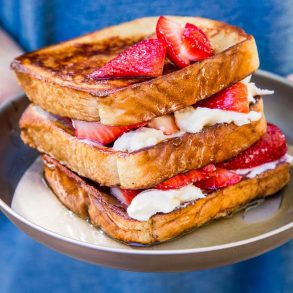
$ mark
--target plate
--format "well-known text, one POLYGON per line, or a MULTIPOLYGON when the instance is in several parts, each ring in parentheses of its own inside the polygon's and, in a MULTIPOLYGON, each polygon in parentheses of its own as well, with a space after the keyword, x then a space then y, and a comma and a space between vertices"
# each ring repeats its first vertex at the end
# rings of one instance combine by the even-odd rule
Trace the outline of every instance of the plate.
MULTIPOLYGON (((276 247, 290 240, 293 235, 293 180, 275 196, 261 202, 257 201, 231 217, 216 221, 172 241, 152 247, 131 247, 111 239, 99 230, 92 227, 69 212, 58 202, 42 181, 41 172, 41 165, 38 159, 38 153, 24 145, 19 137, 18 121, 28 102, 25 96, 18 96, 0 107, 0 142, 0 208, 9 219, 22 230, 36 240, 55 250, 75 258, 96 264, 121 269, 136 271, 185 271, 210 268, 233 263, 259 255, 276 247)), ((266 115, 268 120, 280 126, 286 135, 289 143, 289 153, 293 152, 293 101, 292 97, 293 87, 291 83, 282 78, 267 72, 259 71, 253 76, 253 80, 260 88, 275 89, 275 94, 264 98, 266 115)))

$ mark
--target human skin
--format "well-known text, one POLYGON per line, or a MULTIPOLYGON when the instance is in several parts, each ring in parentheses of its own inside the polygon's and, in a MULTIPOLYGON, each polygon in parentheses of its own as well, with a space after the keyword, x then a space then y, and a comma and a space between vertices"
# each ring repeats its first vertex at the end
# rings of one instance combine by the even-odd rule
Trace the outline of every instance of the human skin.
POLYGON ((10 69, 10 63, 13 58, 23 53, 21 49, 4 31, 0 29, 0 45, 1 43, 0 50, 0 103, 9 98, 21 93, 22 91, 16 80, 14 73, 10 69))

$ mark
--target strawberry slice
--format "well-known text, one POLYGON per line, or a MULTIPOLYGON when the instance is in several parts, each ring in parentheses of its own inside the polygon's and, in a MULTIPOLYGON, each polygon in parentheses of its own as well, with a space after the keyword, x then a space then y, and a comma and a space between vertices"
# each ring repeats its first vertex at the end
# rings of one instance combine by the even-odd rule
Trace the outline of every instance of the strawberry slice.
POLYGON ((285 136, 278 127, 273 124, 268 123, 267 128, 267 132, 258 142, 248 149, 230 160, 226 162, 217 165, 220 167, 228 169, 243 169, 255 167, 269 162, 277 160, 286 154, 287 150, 287 146, 285 136))
POLYGON ((122 189, 117 187, 113 187, 112 189, 111 187, 111 194, 116 197, 119 201, 127 205, 130 205, 131 202, 136 195, 142 191, 143 190, 138 190, 122 189))
POLYGON ((246 85, 240 82, 238 82, 230 87, 221 91, 207 99, 197 102, 196 106, 200 107, 204 107, 212 109, 219 109, 244 113, 249 113, 249 108, 248 93, 246 85))
POLYGON ((182 28, 180 24, 169 19, 161 15, 158 20, 156 28, 156 32, 158 39, 162 41, 166 45, 167 49, 167 54, 171 61, 175 63, 179 68, 183 68, 189 65, 190 63, 187 56, 185 56, 185 51, 182 42, 182 36, 183 32, 182 28))
POLYGON ((207 37, 203 31, 199 28, 193 24, 187 23, 186 24, 183 33, 183 43, 185 47, 190 61, 199 61, 207 58, 213 55, 215 53, 214 52, 210 43, 207 37))
POLYGON ((209 165, 204 168, 189 171, 189 172, 179 174, 159 184, 154 187, 155 189, 166 190, 173 189, 177 189, 186 185, 189 184, 197 182, 206 178, 208 178, 210 172, 212 172, 216 170, 215 166, 213 165, 209 165))
POLYGON ((169 19, 161 15, 158 20, 156 28, 156 32, 158 39, 162 41, 166 45, 167 49, 167 54, 170 60, 181 69, 189 65, 191 61, 198 61, 206 58, 213 55, 213 50, 211 46, 207 37, 204 32, 194 25, 189 23, 186 24, 184 30, 182 28, 180 24, 169 19))
POLYGON ((164 44, 157 39, 148 39, 139 42, 130 47, 121 53, 115 58, 111 60, 102 67, 90 74, 90 78, 97 79, 113 78, 134 77, 156 77, 162 75, 164 65, 166 49, 164 44))
POLYGON ((179 131, 179 129, 176 124, 175 120, 174 115, 166 115, 158 117, 157 117, 153 119, 148 123, 148 127, 160 130, 162 130, 165 135, 170 135, 179 131))
MULTIPOLYGON (((243 177, 231 171, 215 167, 215 165, 211 164, 203 168, 194 170, 184 173, 179 174, 161 183, 154 187, 154 189, 165 190, 176 189, 180 188, 189 184, 193 184, 202 189, 209 190, 215 190, 234 184, 238 183, 243 177)), ((111 194, 124 204, 129 205, 133 199, 135 197, 144 190, 138 190, 122 189, 114 186, 111 190, 111 194)))
POLYGON ((124 126, 110 126, 104 125, 99 122, 91 122, 76 120, 72 120, 72 123, 75 130, 75 136, 82 139, 88 139, 95 142, 105 145, 109 144, 115 140, 125 132, 129 130, 138 128, 145 125, 145 122, 132 125, 124 126))
POLYGON ((226 187, 230 185, 237 184, 242 178, 243 177, 231 171, 225 170, 226 169, 217 168, 214 172, 210 172, 208 177, 204 179, 194 183, 198 188, 206 190, 215 190, 226 187))

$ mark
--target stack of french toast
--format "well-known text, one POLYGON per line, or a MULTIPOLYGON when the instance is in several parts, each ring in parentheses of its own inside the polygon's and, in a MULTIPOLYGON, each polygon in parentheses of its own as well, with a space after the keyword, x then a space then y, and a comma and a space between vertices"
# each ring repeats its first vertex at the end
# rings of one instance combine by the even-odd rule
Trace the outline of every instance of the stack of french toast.
POLYGON ((62 204, 82 218, 87 219, 111 237, 129 244, 151 245, 169 240, 215 219, 231 214, 254 199, 272 195, 288 183, 291 157, 287 153, 286 137, 277 126, 266 122, 263 106, 262 96, 272 94, 271 90, 258 88, 250 79, 259 66, 258 52, 254 38, 239 28, 217 21, 195 17, 161 17, 144 18, 110 27, 55 45, 22 55, 12 62, 12 68, 31 103, 20 118, 21 139, 42 154, 45 180, 62 204))

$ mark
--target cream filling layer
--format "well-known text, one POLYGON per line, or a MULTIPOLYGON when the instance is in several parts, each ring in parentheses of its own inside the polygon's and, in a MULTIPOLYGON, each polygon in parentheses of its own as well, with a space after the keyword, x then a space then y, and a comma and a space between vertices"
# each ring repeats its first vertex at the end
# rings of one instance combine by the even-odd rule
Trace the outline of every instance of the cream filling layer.
POLYGON ((235 170, 231 170, 240 175, 244 175, 248 178, 252 178, 255 177, 260 174, 269 170, 271 170, 275 169, 278 164, 285 162, 290 163, 292 166, 293 162, 293 157, 287 154, 281 158, 277 160, 260 165, 252 168, 240 169, 235 170))
MULTIPOLYGON (((252 110, 248 113, 242 113, 217 109, 212 109, 200 107, 194 108, 191 106, 178 111, 174 112, 176 123, 180 130, 180 131, 171 135, 166 135, 160 130, 144 127, 125 133, 114 142, 113 150, 131 152, 158 144, 158 143, 167 139, 182 136, 185 132, 194 133, 200 132, 205 127, 217 124, 229 123, 233 123, 239 126, 251 123, 252 121, 256 121, 260 119, 263 114, 252 110)), ((254 96, 272 94, 273 91, 257 88, 254 83, 249 82, 250 77, 248 77, 241 82, 246 85, 248 92, 248 100, 253 103, 255 102, 254 96)))
POLYGON ((187 107, 187 108, 177 111, 174 113, 177 126, 183 131, 191 133, 196 133, 200 132, 203 128, 207 126, 211 126, 217 124, 229 123, 233 123, 238 126, 240 126, 251 123, 252 121, 256 121, 260 119, 263 114, 255 111, 251 111, 248 113, 242 113, 231 111, 227 111, 219 109, 212 109, 200 107, 195 108, 191 107, 187 107))
POLYGON ((202 191, 198 188, 191 184, 178 189, 166 190, 150 189, 143 191, 136 196, 128 207, 127 212, 130 217, 139 221, 147 221, 149 218, 157 213, 167 213, 171 212, 182 205, 187 202, 194 201, 205 197, 202 191))
MULTIPOLYGON (((130 217, 139 221, 146 221, 154 215, 158 213, 168 213, 174 211, 175 209, 184 207, 184 204, 188 202, 193 202, 206 196, 201 189, 198 188, 191 184, 190 184, 178 189, 165 190, 153 189, 145 190, 141 192, 132 200, 131 204, 127 207, 127 212, 130 217)), ((262 173, 272 169, 276 168, 278 164, 285 162, 293 164, 293 157, 287 154, 279 159, 275 161, 263 164, 252 168, 234 170, 230 170, 240 175, 244 175, 248 178, 252 178, 262 173)))
POLYGON ((160 130, 144 127, 131 131, 125 133, 114 142, 113 149, 119 151, 123 151, 132 152, 147 147, 153 146, 167 139, 181 136, 185 133, 197 133, 207 126, 212 126, 216 124, 233 123, 239 126, 251 123, 252 121, 256 121, 260 119, 263 114, 252 110, 248 113, 242 113, 217 109, 212 109, 199 107, 195 108, 190 107, 174 112, 176 123, 180 130, 172 135, 166 135, 160 130))
POLYGON ((250 81, 251 79, 251 75, 241 81, 241 83, 245 84, 247 88, 248 94, 247 99, 248 97, 248 101, 254 103, 255 101, 254 97, 257 96, 269 95, 274 94, 274 91, 272 90, 258 88, 254 83, 250 81))
POLYGON ((171 138, 178 137, 185 133, 181 131, 176 133, 172 135, 164 135, 163 131, 151 128, 141 127, 141 128, 131 131, 125 133, 121 136, 114 142, 113 149, 119 151, 124 151, 131 152, 147 147, 153 146, 164 140, 171 138))

